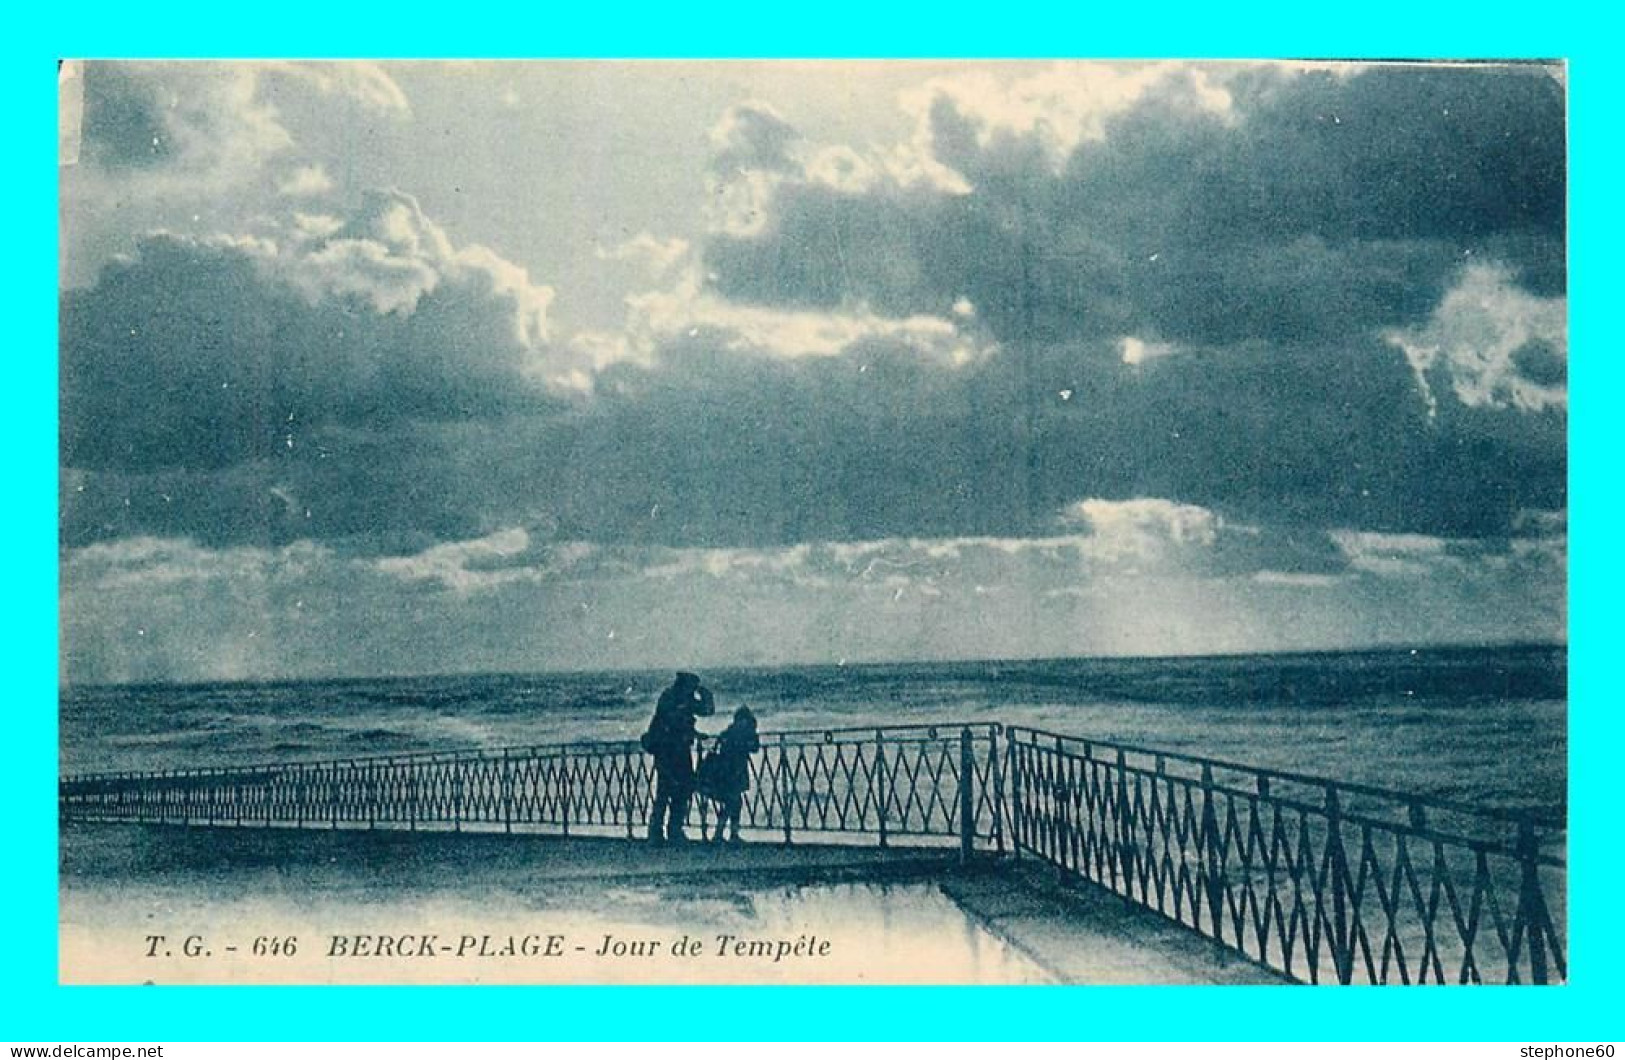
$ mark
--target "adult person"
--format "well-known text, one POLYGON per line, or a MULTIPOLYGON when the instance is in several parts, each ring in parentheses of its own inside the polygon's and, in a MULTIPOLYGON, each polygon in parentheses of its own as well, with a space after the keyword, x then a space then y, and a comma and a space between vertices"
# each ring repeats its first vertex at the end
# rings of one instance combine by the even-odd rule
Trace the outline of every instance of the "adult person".
POLYGON ((696 718, 715 714, 713 694, 702 685, 699 676, 686 672, 678 672, 671 686, 661 693, 648 728, 642 739, 643 748, 653 756, 657 780, 653 806, 648 828, 649 840, 656 842, 681 842, 687 839, 684 829, 690 800, 694 787, 693 747, 696 739, 696 718))

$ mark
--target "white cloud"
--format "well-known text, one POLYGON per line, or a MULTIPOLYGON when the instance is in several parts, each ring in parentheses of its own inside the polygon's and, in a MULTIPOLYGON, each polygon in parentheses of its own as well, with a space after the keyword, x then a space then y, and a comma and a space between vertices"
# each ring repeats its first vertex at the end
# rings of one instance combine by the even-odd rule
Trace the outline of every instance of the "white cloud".
POLYGON ((1214 538, 1231 533, 1194 506, 1142 499, 1089 504, 1092 528, 1040 538, 908 538, 736 548, 678 548, 546 541, 520 525, 387 558, 348 557, 305 541, 280 548, 209 548, 184 539, 137 538, 65 550, 63 561, 64 666, 70 680, 134 680, 380 672, 419 673, 465 669, 618 668, 852 657, 941 658, 1333 648, 1443 636, 1472 641, 1563 637, 1562 536, 1524 537, 1501 543, 1351 531, 1338 535, 1352 570, 1344 575, 1264 567, 1224 572, 1203 563, 1214 538), (1152 538, 1149 558, 1125 540, 1152 538))
POLYGON ((285 196, 298 198, 320 196, 334 189, 334 182, 320 163, 297 167, 278 186, 279 193, 285 196))
POLYGON ((1494 263, 1469 265, 1435 310, 1429 322, 1419 328, 1391 329, 1383 333, 1384 339, 1404 352, 1431 413, 1438 409, 1434 381, 1443 381, 1462 405, 1536 412, 1567 407, 1567 301, 1565 297, 1539 298, 1518 288, 1508 268, 1494 263))
POLYGON ((806 167, 806 177, 812 182, 848 195, 862 195, 873 191, 885 177, 883 171, 853 148, 843 145, 836 145, 819 149, 813 154, 806 167))
POLYGON ((923 182, 945 192, 964 193, 971 185, 961 166, 963 145, 951 141, 958 131, 942 126, 944 115, 950 114, 973 135, 975 149, 986 151, 1005 139, 1034 144, 1051 170, 1057 173, 1080 144, 1105 138, 1107 121, 1154 92, 1179 101, 1194 111, 1228 119, 1234 101, 1220 80, 1223 69, 1166 63, 1053 63, 1029 75, 1007 78, 983 71, 935 79, 902 95, 901 105, 915 119, 915 137, 894 158, 893 171, 904 183, 923 182))
POLYGON ((700 575, 720 579, 787 578, 801 585, 827 584, 824 579, 808 574, 806 569, 814 546, 801 544, 777 548, 719 548, 659 549, 650 554, 642 571, 643 576, 666 580, 671 580, 700 575))
POLYGON ((860 149, 846 144, 811 143, 774 108, 758 101, 731 106, 710 133, 713 154, 708 209, 712 230, 736 237, 760 236, 770 222, 774 199, 783 185, 804 184, 850 196, 920 191, 963 196, 974 190, 964 151, 989 152, 1009 141, 1033 144, 1047 166, 1056 174, 1082 142, 1104 139, 1107 121, 1152 94, 1221 120, 1230 120, 1234 101, 1222 83, 1229 68, 1162 63, 1089 63, 1056 63, 1017 77, 980 71, 933 79, 900 95, 899 104, 915 128, 909 139, 889 147, 860 149))
MULTIPOLYGON (((125 114, 136 114, 157 129, 142 165, 130 166, 115 155, 134 146, 123 142, 113 153, 89 154, 96 166, 94 178, 80 174, 76 194, 96 198, 114 197, 115 201, 187 198, 214 194, 257 178, 269 161, 297 148, 296 137, 285 123, 283 113, 267 96, 267 77, 396 118, 411 112, 405 96, 381 66, 365 62, 104 62, 91 64, 90 77, 101 82, 118 118, 103 110, 94 112, 85 134, 92 142, 115 143, 125 114)), ((325 176, 317 166, 306 166, 283 184, 293 186, 286 194, 310 195, 325 176)))
MULTIPOLYGON (((396 190, 367 192, 359 208, 348 219, 294 213, 294 235, 281 252, 263 256, 268 270, 296 286, 313 301, 331 297, 363 298, 378 314, 411 313, 424 296, 444 284, 467 288, 477 295, 493 297, 510 308, 508 326, 513 342, 526 349, 539 351, 549 336, 548 312, 554 297, 554 288, 532 282, 527 271, 480 244, 455 247, 445 231, 424 214, 416 199, 396 190)), ((547 375, 545 364, 537 369, 547 375)))
POLYGON ((1091 554, 1099 558, 1114 560, 1150 560, 1173 548, 1211 546, 1216 542, 1221 523, 1214 513, 1202 507, 1158 498, 1137 498, 1123 501, 1087 499, 1076 502, 1062 512, 1063 522, 1086 527, 1091 531, 1088 541, 1091 554))
POLYGON ((344 220, 328 214, 307 214, 296 211, 293 215, 294 227, 299 237, 307 239, 322 240, 339 232, 344 226, 344 220))
POLYGON ((625 261, 640 266, 656 277, 662 276, 688 256, 691 247, 687 241, 676 237, 661 239, 646 231, 612 248, 597 247, 594 254, 601 260, 625 261))
POLYGON ((1427 535, 1335 530, 1329 534, 1353 570, 1386 578, 1422 578, 1442 568, 1457 565, 1451 549, 1463 544, 1443 538, 1427 535))
POLYGON ((508 527, 479 538, 442 543, 407 556, 386 557, 364 562, 368 569, 400 581, 437 583, 441 587, 466 596, 519 584, 539 584, 571 577, 616 578, 633 569, 625 556, 617 555, 615 550, 587 542, 537 542, 524 527, 508 527))
POLYGON ((1148 498, 1125 501, 1085 500, 1068 508, 1063 521, 1081 526, 1082 531, 1032 537, 963 536, 948 538, 890 538, 754 549, 666 549, 645 558, 645 573, 665 578, 697 575, 748 580, 776 576, 800 586, 826 588, 844 585, 929 588, 936 594, 975 582, 984 586, 1005 581, 1030 569, 1043 569, 1053 578, 1084 578, 1113 572, 1154 570, 1185 575, 1203 569, 1203 554, 1215 544, 1222 526, 1216 516, 1201 507, 1148 498))
POLYGON ((1136 366, 1166 356, 1174 351, 1174 347, 1169 344, 1148 341, 1132 336, 1125 336, 1119 342, 1121 360, 1125 365, 1136 366))
POLYGON ((913 159, 907 148, 863 151, 846 144, 817 144, 808 141, 772 107, 759 101, 731 106, 711 132, 712 157, 708 182, 707 218, 712 231, 736 237, 760 236, 769 222, 774 198, 783 185, 813 186, 849 197, 924 185, 939 190, 968 191, 956 175, 927 157, 913 159))
POLYGON ((203 546, 191 540, 142 536, 93 544, 64 553, 63 584, 82 591, 106 592, 130 589, 163 593, 183 583, 218 581, 260 584, 270 579, 298 577, 331 560, 333 553, 326 547, 306 540, 275 549, 244 546, 217 549, 203 546))
MULTIPOLYGON (((451 270, 452 275, 473 275, 500 298, 510 301, 514 310, 511 320, 513 339, 522 346, 531 349, 540 349, 550 336, 549 311, 555 296, 554 287, 533 283, 527 269, 505 259, 489 248, 476 244, 469 244, 455 253, 451 270)), ((542 366, 543 375, 552 380, 552 373, 542 366)))
POLYGON ((583 336, 583 350, 600 365, 616 359, 651 363, 662 346, 674 339, 706 334, 730 352, 788 358, 839 356, 870 340, 897 343, 915 351, 922 359, 950 366, 962 366, 985 358, 993 348, 972 326, 974 321, 962 316, 959 321, 923 314, 900 318, 880 316, 862 306, 830 311, 797 310, 731 302, 708 291, 698 270, 690 267, 671 288, 629 296, 625 335, 616 340, 602 335, 583 336))
POLYGON ((377 313, 410 313, 423 295, 434 289, 440 278, 437 270, 422 258, 392 253, 389 247, 376 241, 356 239, 335 239, 313 252, 285 263, 286 273, 316 301, 323 298, 356 296, 365 299, 377 313))
POLYGON ((1295 588, 1325 588, 1342 584, 1343 578, 1336 575, 1268 570, 1262 570, 1251 574, 1251 580, 1257 584, 1295 588))
POLYGON ((897 538, 755 547, 679 547, 537 542, 523 527, 508 528, 479 538, 436 545, 416 554, 370 561, 371 569, 405 581, 428 581, 461 593, 481 592, 523 582, 538 583, 566 576, 671 583, 695 578, 751 586, 777 586, 819 591, 870 588, 894 593, 900 589, 936 596, 1020 581, 1032 570, 1045 570, 1047 579, 1078 580, 1112 572, 1189 574, 1202 568, 1198 555, 1212 546, 1218 533, 1216 519, 1204 509, 1155 499, 1119 502, 1087 501, 1074 508, 1088 511, 1085 531, 1026 538, 971 536, 947 538, 897 538))
POLYGON ((410 104, 404 92, 380 64, 366 61, 347 60, 343 61, 280 61, 249 65, 263 72, 286 77, 313 88, 323 95, 346 98, 378 112, 402 115, 410 113, 410 104))
POLYGON ((1567 567, 1567 534, 1565 513, 1540 512, 1515 520, 1511 539, 1457 539, 1415 534, 1395 534, 1338 530, 1328 534, 1353 570, 1379 579, 1413 582, 1445 578, 1471 582, 1517 574, 1533 579, 1528 583, 1543 592, 1562 587, 1567 567))
POLYGON ((373 562, 377 571, 410 581, 436 581, 455 591, 482 589, 532 577, 531 567, 507 566, 506 562, 522 556, 530 546, 529 534, 522 528, 508 528, 478 539, 436 545, 412 556, 383 558, 373 562), (497 569, 481 569, 480 564, 499 563, 497 569))
POLYGON ((1446 555, 1449 544, 1447 539, 1428 535, 1335 530, 1329 535, 1353 569, 1384 576, 1410 576, 1424 574, 1435 560, 1446 555))

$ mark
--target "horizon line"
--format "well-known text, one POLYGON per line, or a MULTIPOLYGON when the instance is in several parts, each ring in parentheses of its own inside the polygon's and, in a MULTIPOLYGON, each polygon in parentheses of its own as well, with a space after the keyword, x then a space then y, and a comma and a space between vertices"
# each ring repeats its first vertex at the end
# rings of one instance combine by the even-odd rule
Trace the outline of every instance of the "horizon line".
POLYGON ((1296 648, 1155 654, 1103 654, 872 659, 824 661, 790 660, 775 662, 694 662, 622 667, 446 670, 409 672, 180 679, 158 678, 124 681, 73 681, 59 671, 58 690, 116 688, 187 688, 219 686, 448 679, 478 677, 549 677, 642 674, 679 670, 742 671, 859 669, 915 665, 1024 665, 1061 662, 1107 662, 1112 663, 1213 660, 1299 656, 1349 655, 1401 652, 1552 650, 1568 651, 1567 638, 1561 641, 1522 640, 1466 642, 1383 642, 1357 647, 1296 648))

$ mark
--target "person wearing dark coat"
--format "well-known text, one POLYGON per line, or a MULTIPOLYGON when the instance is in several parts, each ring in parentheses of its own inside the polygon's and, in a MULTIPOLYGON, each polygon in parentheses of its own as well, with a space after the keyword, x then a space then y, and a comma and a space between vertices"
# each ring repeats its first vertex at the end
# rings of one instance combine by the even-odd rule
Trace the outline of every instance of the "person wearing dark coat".
POLYGON ((695 717, 712 715, 715 709, 712 694, 693 673, 678 672, 672 685, 662 692, 642 744, 653 757, 657 780, 648 834, 650 840, 680 842, 687 838, 684 829, 694 782, 693 746, 696 739, 695 717))
POLYGON ((728 828, 730 842, 740 842, 739 830, 743 796, 750 787, 750 756, 761 749, 756 718, 748 707, 742 706, 735 711, 731 725, 720 734, 717 740, 715 775, 711 780, 709 794, 719 803, 719 813, 712 836, 712 842, 723 842, 724 828, 728 828))

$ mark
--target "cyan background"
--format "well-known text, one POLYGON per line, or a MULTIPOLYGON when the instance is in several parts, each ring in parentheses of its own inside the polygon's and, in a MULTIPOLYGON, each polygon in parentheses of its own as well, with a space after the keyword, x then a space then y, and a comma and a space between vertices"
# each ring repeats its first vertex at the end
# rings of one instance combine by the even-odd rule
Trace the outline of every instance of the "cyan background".
POLYGON ((1 703, 7 739, 0 773, 9 842, 0 858, 0 1038, 10 1041, 760 1039, 1288 1039, 1601 1040, 1620 1035, 1625 869, 1620 817, 1618 674, 1612 648, 1618 567, 1612 529, 1621 523, 1611 405, 1622 396, 1620 359, 1605 330, 1618 274, 1619 61, 1613 22, 1578 5, 1373 3, 1224 5, 1183 2, 1101 5, 807 3, 742 5, 440 6, 401 0, 373 10, 336 4, 26 4, 6 13, 0 77, 6 106, 4 287, 14 331, 3 360, 9 518, 3 524, 10 606, 1 611, 10 693, 1 703), (63 988, 56 986, 55 814, 56 690, 55 59, 61 57, 757 57, 1560 57, 1570 60, 1571 228, 1571 718, 1570 985, 1558 988, 1284 990, 1279 988, 63 988))

